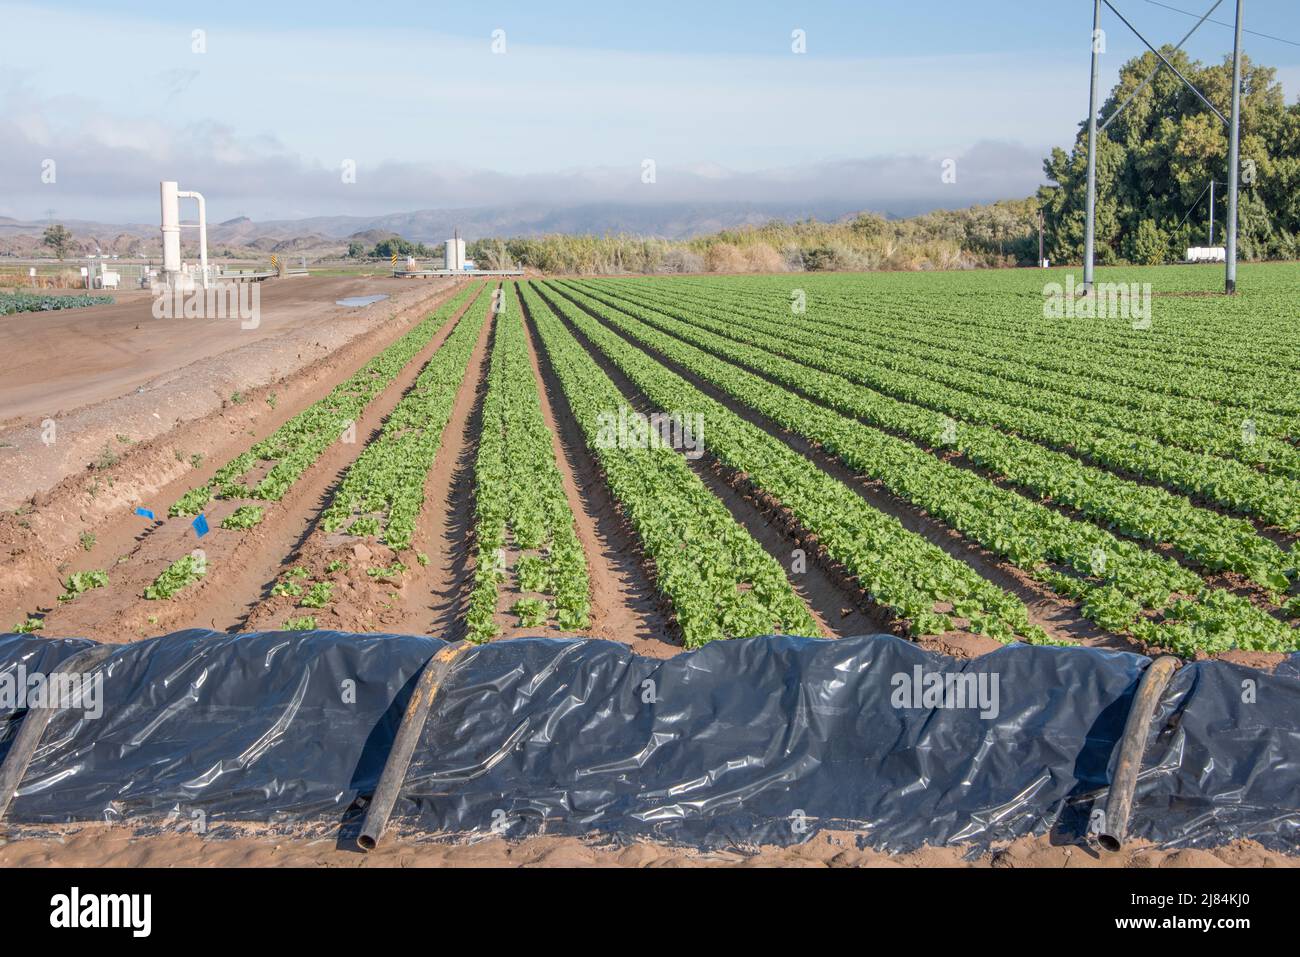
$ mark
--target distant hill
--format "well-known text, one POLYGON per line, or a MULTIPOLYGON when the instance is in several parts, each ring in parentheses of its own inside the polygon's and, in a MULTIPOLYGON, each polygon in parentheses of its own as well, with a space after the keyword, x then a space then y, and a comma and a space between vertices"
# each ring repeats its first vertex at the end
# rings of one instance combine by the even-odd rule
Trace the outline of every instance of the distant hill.
MULTIPOLYGON (((320 256, 346 250, 348 241, 361 241, 368 246, 394 235, 425 244, 439 244, 456 229, 469 241, 486 237, 531 236, 555 233, 598 235, 624 233, 671 239, 685 239, 735 227, 811 217, 834 221, 858 210, 849 204, 829 202, 811 205, 732 203, 626 204, 602 203, 562 207, 542 205, 429 209, 370 216, 328 216, 257 222, 243 215, 209 225, 209 246, 217 253, 261 255, 273 251, 291 251, 320 256)), ((162 254, 157 224, 115 224, 59 219, 74 235, 75 254, 93 253, 97 245, 103 252, 146 256, 162 254)), ((48 223, 0 218, 0 254, 31 256, 45 253, 39 241, 48 223)), ((193 236, 185 234, 187 249, 193 236)))
POLYGON ((671 239, 684 239, 742 225, 758 225, 774 219, 837 219, 858 210, 853 204, 827 202, 813 205, 734 203, 621 204, 601 203, 571 206, 523 205, 420 210, 369 217, 346 216, 316 217, 291 221, 269 221, 259 225, 262 230, 279 232, 289 230, 316 233, 327 237, 343 239, 360 232, 379 230, 418 242, 437 243, 449 237, 456 228, 468 240, 491 237, 540 235, 550 233, 588 234, 627 233, 671 239))
MULTIPOLYGON (((559 234, 602 236, 624 234, 681 241, 739 227, 758 227, 774 221, 795 222, 812 218, 820 222, 843 222, 860 211, 856 205, 828 201, 814 204, 748 203, 741 202, 656 204, 600 203, 567 206, 529 205, 429 209, 370 216, 323 216, 292 220, 255 221, 243 215, 209 224, 209 246, 213 256, 265 260, 272 252, 305 255, 309 260, 344 255, 350 242, 361 242, 368 248, 394 235, 436 247, 456 229, 467 240, 559 234)), ((74 235, 71 258, 100 252, 132 257, 161 258, 161 240, 157 224, 115 224, 59 219, 74 235)), ((0 216, 0 256, 44 256, 49 252, 40 242, 48 222, 21 221, 0 216)), ((197 253, 197 237, 188 230, 183 235, 185 256, 197 253)), ((890 217, 913 215, 919 210, 891 210, 890 217)))

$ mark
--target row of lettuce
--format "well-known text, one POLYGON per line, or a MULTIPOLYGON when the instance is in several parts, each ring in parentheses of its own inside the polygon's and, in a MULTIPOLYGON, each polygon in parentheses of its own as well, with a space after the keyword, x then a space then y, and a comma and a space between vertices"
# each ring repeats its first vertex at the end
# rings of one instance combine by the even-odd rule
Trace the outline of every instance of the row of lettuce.
POLYGON ((587 567, 540 403, 517 299, 513 288, 500 290, 475 469, 475 573, 468 603, 467 632, 472 641, 488 640, 501 632, 497 614, 502 592, 513 578, 515 599, 510 609, 523 627, 539 627, 551 620, 563 631, 587 630, 590 620, 590 585, 587 567))
MULTIPOLYGON (((705 422, 708 453, 791 515, 803 540, 824 551, 832 563, 853 577, 869 599, 906 621, 914 635, 936 634, 962 627, 1000 639, 1047 643, 1045 632, 1030 624, 1024 603, 904 526, 899 520, 870 506, 856 491, 813 466, 786 443, 739 416, 612 331, 552 285, 543 295, 548 308, 533 310, 541 336, 572 335, 550 315, 561 317, 641 392, 656 410, 705 422)), ((696 535, 683 539, 691 553, 699 548, 696 535)), ((586 429, 592 428, 581 410, 574 410, 586 429)), ((653 507, 668 508, 670 500, 662 497, 653 507)), ((596 410, 616 408, 607 403, 595 405, 596 410)), ((538 294, 526 291, 531 306, 538 294)))
POLYGON ((799 322, 788 315, 781 327, 758 325, 744 304, 727 309, 684 308, 676 289, 654 281, 561 283, 554 288, 575 306, 575 321, 601 320, 631 341, 726 393, 731 399, 817 444, 854 470, 880 482, 899 499, 942 520, 970 540, 1019 567, 1067 599, 1080 601, 1083 614, 1101 627, 1188 654, 1236 647, 1285 651, 1296 645, 1296 630, 1281 619, 1297 611, 1297 599, 1285 596, 1295 576, 1296 550, 1283 550, 1245 521, 1228 518, 1160 488, 1129 481, 1011 434, 949 417, 924 404, 904 402, 863 382, 871 361, 838 359, 831 345, 840 331, 824 332, 818 348, 798 343, 799 322), (1188 565, 1209 570, 1230 569, 1252 580, 1259 603, 1208 584, 1190 569, 1162 553, 1171 544, 1188 565))

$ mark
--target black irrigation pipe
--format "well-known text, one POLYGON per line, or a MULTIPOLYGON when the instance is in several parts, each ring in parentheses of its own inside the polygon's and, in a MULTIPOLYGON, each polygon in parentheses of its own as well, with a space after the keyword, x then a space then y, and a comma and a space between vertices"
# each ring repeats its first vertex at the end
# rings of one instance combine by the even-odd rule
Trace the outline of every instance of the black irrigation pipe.
POLYGON ((415 747, 421 735, 434 698, 464 651, 475 646, 462 640, 448 645, 433 656, 426 664, 408 704, 374 793, 370 801, 357 843, 361 849, 368 852, 375 848, 387 828, 391 814, 405 779, 415 747))
POLYGON ((1141 678, 1127 717, 1119 748, 1118 757, 1097 839, 1102 848, 1110 852, 1119 852, 1125 840, 1136 786, 1146 746, 1148 733, 1155 709, 1171 677, 1180 665, 1179 659, 1168 655, 1158 658, 1149 665, 1141 678))

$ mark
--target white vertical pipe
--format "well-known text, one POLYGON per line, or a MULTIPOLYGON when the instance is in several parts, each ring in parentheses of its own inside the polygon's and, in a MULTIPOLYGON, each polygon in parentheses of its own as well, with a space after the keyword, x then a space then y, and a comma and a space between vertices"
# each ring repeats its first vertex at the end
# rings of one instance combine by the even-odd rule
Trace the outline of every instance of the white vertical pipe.
POLYGON ((163 245, 163 281, 173 286, 181 267, 179 211, 177 181, 160 181, 161 227, 163 245))

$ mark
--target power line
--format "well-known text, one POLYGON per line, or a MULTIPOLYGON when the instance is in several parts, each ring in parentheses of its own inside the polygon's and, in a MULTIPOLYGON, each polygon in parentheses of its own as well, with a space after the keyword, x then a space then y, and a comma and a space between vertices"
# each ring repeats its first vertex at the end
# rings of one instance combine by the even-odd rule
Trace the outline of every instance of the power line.
MULTIPOLYGON (((1300 47, 1300 42, 1295 41, 1269 34, 1242 28, 1242 32, 1294 46, 1300 47)), ((1145 0, 1147 3, 1194 18, 1200 17, 1199 15, 1156 0, 1145 0)), ((1235 25, 1228 22, 1211 19, 1208 22, 1231 28, 1235 25)))

